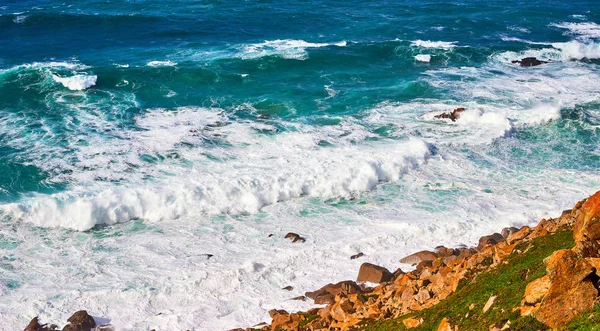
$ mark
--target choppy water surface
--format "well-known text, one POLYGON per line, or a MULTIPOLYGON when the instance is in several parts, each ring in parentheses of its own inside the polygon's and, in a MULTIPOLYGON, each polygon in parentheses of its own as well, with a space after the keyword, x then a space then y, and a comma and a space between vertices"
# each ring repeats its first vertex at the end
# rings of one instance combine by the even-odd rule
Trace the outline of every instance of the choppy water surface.
POLYGON ((600 5, 589 1, 463 1, 459 2, 253 1, 90 1, 72 4, 52 0, 0 3, 0 330, 21 329, 36 314, 44 321, 60 322, 82 307, 126 330, 173 329, 222 330, 267 321, 269 308, 306 309, 311 304, 287 300, 329 282, 355 278, 360 263, 369 261, 395 269, 402 254, 439 245, 474 244, 478 237, 506 226, 530 224, 569 207, 598 188, 600 104, 600 5), (456 123, 433 118, 436 114, 459 107, 468 109, 456 123), (510 63, 531 55, 551 63, 525 69, 510 63), (305 244, 292 244, 281 237, 291 230, 308 238, 305 244), (367 256, 350 262, 349 256, 362 250, 367 256), (288 285, 295 287, 291 293, 279 289, 288 285))

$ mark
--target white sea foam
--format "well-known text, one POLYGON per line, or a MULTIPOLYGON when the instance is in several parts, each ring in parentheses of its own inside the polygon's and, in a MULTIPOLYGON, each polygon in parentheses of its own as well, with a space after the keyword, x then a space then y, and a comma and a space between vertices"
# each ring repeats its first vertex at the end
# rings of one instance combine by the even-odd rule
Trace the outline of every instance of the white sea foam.
POLYGON ((541 104, 534 107, 526 111, 518 112, 517 116, 519 123, 527 125, 537 125, 544 124, 548 122, 559 120, 561 116, 560 106, 555 104, 541 104))
POLYGON ((331 46, 344 47, 348 44, 346 41, 331 43, 312 43, 301 40, 284 39, 286 40, 280 40, 266 41, 262 43, 243 45, 238 55, 237 56, 244 59, 254 59, 269 56, 278 56, 287 59, 305 60, 308 56, 307 48, 318 48, 331 46))
MULTIPOLYGON (((82 151, 80 166, 99 167, 105 158, 121 162, 123 167, 109 165, 97 170, 101 177, 120 176, 114 171, 126 171, 126 164, 144 165, 138 158, 142 155, 152 155, 166 153, 181 143, 198 144, 203 139, 225 139, 234 149, 200 150, 227 161, 215 163, 199 152, 178 151, 192 162, 209 167, 209 171, 176 167, 172 165, 154 166, 153 173, 169 172, 178 174, 165 185, 162 181, 132 184, 106 189, 91 195, 83 196, 69 192, 48 196, 38 196, 30 201, 6 206, 4 210, 16 218, 41 226, 57 226, 85 230, 99 224, 113 224, 139 218, 153 221, 174 219, 191 215, 255 213, 267 205, 304 196, 326 199, 335 198, 350 198, 359 193, 373 189, 379 182, 396 181, 407 171, 423 163, 429 154, 429 149, 423 141, 390 142, 361 147, 350 145, 330 149, 317 146, 321 139, 337 139, 318 133, 302 133, 292 132, 278 135, 274 138, 255 133, 254 126, 236 123, 211 129, 198 135, 196 130, 203 130, 207 112, 186 109, 176 113, 158 110, 138 119, 138 125, 146 131, 125 133, 131 137, 130 142, 114 141, 99 141, 82 151)), ((355 139, 346 135, 343 139, 355 139)), ((92 188, 86 185, 88 192, 92 188)))
POLYGON ((90 68, 83 64, 75 62, 60 62, 52 61, 50 62, 35 62, 27 64, 24 64, 4 69, 0 69, 0 73, 9 72, 15 72, 20 70, 29 69, 39 69, 43 70, 48 69, 57 69, 80 70, 84 70, 90 68))
POLYGON ((430 62, 431 58, 431 55, 427 54, 419 54, 415 56, 415 60, 422 62, 430 62))
POLYGON ((582 40, 587 41, 591 39, 600 39, 600 25, 593 22, 562 22, 560 23, 554 23, 550 25, 556 27, 568 30, 567 34, 574 36, 582 40))
POLYGON ((565 59, 574 59, 578 60, 585 59, 600 59, 600 43, 596 43, 592 42, 588 43, 582 43, 575 41, 570 42, 560 43, 553 43, 552 45, 553 47, 561 50, 561 56, 565 59))
POLYGON ((92 316, 107 318, 121 330, 166 329, 197 329, 213 331, 250 326, 269 319, 268 310, 275 308, 291 311, 311 308, 311 303, 289 299, 331 282, 354 278, 361 263, 371 262, 394 270, 399 267, 398 258, 416 251, 441 245, 452 247, 460 244, 475 245, 479 237, 507 226, 531 225, 543 217, 559 215, 560 211, 571 207, 581 197, 591 193, 599 183, 596 173, 569 174, 565 171, 542 169, 533 176, 524 175, 509 164, 498 164, 490 168, 472 162, 467 154, 446 153, 430 158, 425 166, 405 177, 398 186, 392 185, 359 203, 342 206, 311 203, 309 199, 297 199, 265 207, 264 213, 237 217, 187 218, 155 223, 137 221, 101 230, 73 234, 51 229, 42 232, 23 223, 13 223, 6 237, 20 246, 10 251, 15 261, 5 261, 4 278, 21 280, 29 285, 6 291, 0 303, 4 326, 12 330, 23 326, 23 316, 39 316, 43 322, 65 321, 70 314, 84 306, 92 316), (289 231, 295 231, 308 239, 305 244, 293 244, 282 237, 289 231), (347 257, 360 251, 367 256, 353 261, 347 257), (295 287, 291 292, 279 290, 288 285, 295 287), (206 253, 215 255, 207 260, 206 253))
POLYGON ((530 32, 527 28, 516 26, 508 26, 508 29, 514 31, 516 31, 524 33, 530 33, 530 32))
POLYGON ((17 24, 21 24, 25 22, 28 17, 27 15, 17 15, 13 20, 13 22, 17 24))
POLYGON ((62 84, 65 87, 71 90, 83 90, 88 88, 96 84, 97 79, 97 75, 76 75, 68 77, 61 77, 56 75, 52 75, 53 79, 57 82, 62 84))
POLYGON ((436 41, 424 40, 416 40, 411 42, 411 46, 421 47, 426 48, 450 49, 456 47, 457 42, 436 41))
POLYGON ((173 66, 177 65, 177 63, 170 60, 166 60, 164 61, 151 61, 147 63, 147 66, 154 67, 173 66))

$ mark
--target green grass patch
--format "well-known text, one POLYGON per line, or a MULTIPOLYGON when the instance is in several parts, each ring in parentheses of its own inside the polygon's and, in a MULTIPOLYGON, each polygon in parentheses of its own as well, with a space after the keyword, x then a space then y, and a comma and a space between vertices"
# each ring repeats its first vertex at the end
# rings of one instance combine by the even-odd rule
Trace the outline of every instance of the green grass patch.
MULTIPOLYGON (((424 323, 418 327, 410 330, 421 330, 425 331, 436 330, 443 318, 447 318, 452 325, 458 325, 461 331, 473 330, 477 331, 488 330, 491 325, 511 321, 511 330, 545 330, 549 328, 531 317, 520 317, 519 313, 511 311, 520 305, 526 287, 529 282, 544 275, 546 271, 543 259, 551 255, 554 251, 573 247, 574 243, 571 231, 563 231, 535 239, 516 248, 514 253, 506 259, 507 264, 502 263, 492 269, 471 277, 463 281, 455 293, 431 308, 393 319, 381 321, 371 321, 361 325, 360 329, 375 331, 406 330, 401 321, 408 317, 424 318, 424 323), (492 295, 496 295, 497 299, 490 309, 484 314, 482 310, 485 304, 492 295), (474 303, 476 308, 468 309, 474 303), (515 253, 518 248, 523 253, 515 253)), ((597 314, 592 316, 593 320, 600 321, 600 310, 595 310, 597 314)), ((570 328, 567 330, 593 330, 589 328, 570 328)))
POLYGON ((303 315, 305 318, 306 319, 299 322, 299 326, 301 327, 305 326, 311 322, 319 316, 317 313, 304 313, 303 315))

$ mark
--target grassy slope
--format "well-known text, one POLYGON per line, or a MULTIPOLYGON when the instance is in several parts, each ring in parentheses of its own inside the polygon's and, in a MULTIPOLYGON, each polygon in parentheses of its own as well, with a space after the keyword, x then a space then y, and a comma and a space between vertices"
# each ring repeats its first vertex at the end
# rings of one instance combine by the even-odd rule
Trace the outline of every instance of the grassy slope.
MULTIPOLYGON (((542 276, 546 273, 543 259, 551 255, 554 251, 572 247, 574 243, 571 231, 563 231, 548 236, 537 238, 528 243, 524 243, 514 249, 524 251, 520 254, 514 253, 507 259, 508 263, 500 265, 479 275, 470 281, 463 281, 455 293, 434 307, 395 319, 380 321, 372 321, 360 327, 365 330, 375 331, 405 330, 402 320, 408 317, 424 318, 424 322, 420 327, 411 330, 420 330, 427 331, 436 330, 442 319, 446 316, 452 325, 458 324, 460 331, 473 330, 488 330, 491 325, 511 320, 510 330, 544 330, 548 328, 531 317, 520 317, 518 312, 512 312, 513 308, 518 307, 523 297, 526 285, 533 280, 542 276), (498 296, 491 309, 483 314, 482 309, 487 301, 493 294, 498 296), (468 309, 474 303, 476 308, 468 309)), ((600 330, 600 325, 593 329, 592 325, 599 325, 600 319, 600 307, 585 314, 568 324, 563 330, 600 330)))

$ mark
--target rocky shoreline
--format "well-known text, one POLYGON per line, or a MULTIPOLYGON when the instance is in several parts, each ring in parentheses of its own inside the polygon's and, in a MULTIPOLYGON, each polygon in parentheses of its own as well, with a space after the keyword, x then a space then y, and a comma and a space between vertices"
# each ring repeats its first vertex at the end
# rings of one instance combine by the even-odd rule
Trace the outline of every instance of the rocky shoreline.
MULTIPOLYGON (((433 251, 421 251, 402 258, 400 262, 417 266, 413 271, 405 272, 400 269, 394 271, 369 263, 362 263, 356 281, 348 280, 326 285, 294 300, 311 300, 326 307, 295 313, 275 309, 268 312, 272 318, 271 324, 263 323, 247 329, 238 328, 231 331, 254 330, 380 330, 369 325, 393 319, 398 330, 415 328, 434 323, 439 331, 461 330, 458 320, 444 317, 439 321, 428 320, 413 313, 425 311, 452 298, 460 288, 503 266, 507 266, 516 258, 527 255, 538 244, 535 240, 567 232, 571 247, 554 251, 543 257, 544 276, 529 279, 530 268, 526 269, 520 277, 523 282, 524 292, 518 294, 521 302, 509 307, 497 307, 496 301, 499 295, 490 295, 479 308, 476 303, 471 303, 465 319, 478 308, 481 315, 493 309, 511 310, 513 318, 500 320, 488 326, 490 330, 539 330, 562 327, 579 315, 592 309, 600 300, 600 191, 590 197, 577 203, 573 209, 564 211, 558 218, 542 219, 536 227, 506 228, 500 232, 481 237, 477 247, 450 248, 439 246, 433 251), (539 324, 534 328, 511 328, 511 322, 527 317, 539 324), (372 288, 366 284, 378 284, 372 288)), ((115 331, 116 327, 109 325, 97 325, 93 318, 82 309, 70 317, 63 331, 115 331)), ((36 316, 24 331, 47 331, 60 330, 56 325, 40 324, 36 316)), ((291 233, 285 236, 295 242, 303 240, 298 234, 291 233)))
MULTIPOLYGON (((272 323, 260 325, 260 330, 364 330, 372 320, 401 319, 404 329, 416 328, 426 321, 422 318, 402 317, 416 311, 424 310, 434 306, 451 296, 464 281, 475 279, 479 275, 505 263, 509 256, 523 254, 530 249, 529 243, 535 239, 562 231, 572 231, 576 247, 556 251, 544 260, 547 274, 528 283, 520 304, 512 309, 521 316, 531 316, 549 328, 560 328, 578 315, 593 308, 600 298, 600 191, 589 198, 577 203, 572 210, 565 210, 559 218, 542 219, 536 227, 506 228, 500 232, 481 237, 476 248, 448 248, 441 246, 432 251, 421 251, 403 258, 399 262, 416 265, 415 271, 405 272, 399 269, 393 272, 382 267, 367 263, 361 265, 356 282, 348 280, 333 284, 329 284, 316 291, 306 293, 305 297, 314 300, 314 304, 326 304, 325 308, 314 308, 306 312, 289 313, 283 310, 271 310, 272 323), (375 288, 364 286, 364 282, 379 283, 375 288)), ((445 318, 438 324, 438 330, 458 330, 459 326, 445 318)), ((506 320, 489 326, 490 330, 510 330, 511 320, 506 320)), ((491 295, 481 310, 484 314, 494 305, 497 296, 491 295)), ((258 330, 255 328, 235 329, 231 331, 258 330)))

